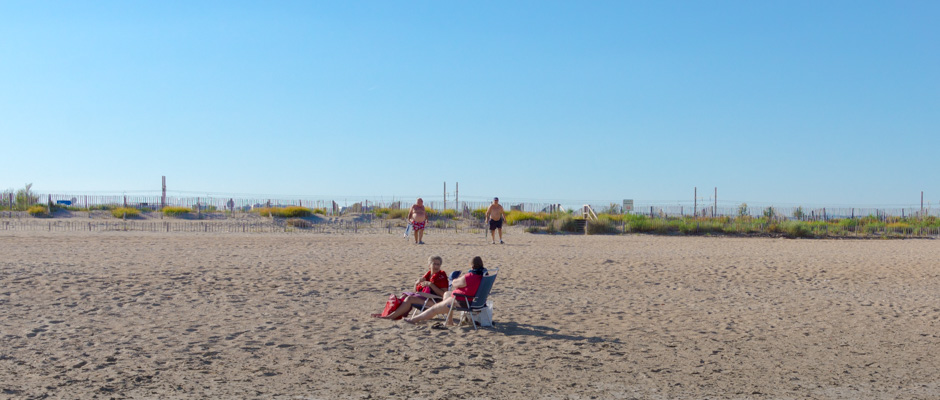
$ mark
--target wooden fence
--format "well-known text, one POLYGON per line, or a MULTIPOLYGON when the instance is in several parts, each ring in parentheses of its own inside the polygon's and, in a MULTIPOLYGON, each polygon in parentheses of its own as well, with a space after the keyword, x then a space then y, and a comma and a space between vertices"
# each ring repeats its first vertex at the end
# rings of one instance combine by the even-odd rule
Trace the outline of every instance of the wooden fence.
MULTIPOLYGON (((0 231, 94 232, 162 232, 213 233, 289 233, 300 234, 307 233, 394 234, 399 235, 403 233, 404 227, 402 220, 392 221, 378 220, 366 221, 348 220, 324 221, 315 223, 305 222, 300 226, 293 224, 292 220, 279 218, 269 219, 260 218, 252 221, 238 220, 124 220, 113 218, 90 220, 48 219, 28 217, 24 218, 0 218, 0 231)), ((481 233, 484 228, 480 222, 450 220, 452 221, 433 221, 427 225, 426 232, 481 233)))

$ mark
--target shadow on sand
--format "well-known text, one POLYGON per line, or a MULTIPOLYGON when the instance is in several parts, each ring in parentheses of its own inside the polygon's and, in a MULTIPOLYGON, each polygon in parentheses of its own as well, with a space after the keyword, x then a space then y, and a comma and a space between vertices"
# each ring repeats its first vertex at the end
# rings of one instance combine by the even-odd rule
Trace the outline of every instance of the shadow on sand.
POLYGON ((587 336, 567 334, 561 332, 555 328, 544 326, 524 324, 513 322, 495 322, 493 329, 508 336, 532 336, 540 338, 555 340, 576 341, 586 341, 590 343, 620 343, 620 339, 607 339, 595 336, 587 336))

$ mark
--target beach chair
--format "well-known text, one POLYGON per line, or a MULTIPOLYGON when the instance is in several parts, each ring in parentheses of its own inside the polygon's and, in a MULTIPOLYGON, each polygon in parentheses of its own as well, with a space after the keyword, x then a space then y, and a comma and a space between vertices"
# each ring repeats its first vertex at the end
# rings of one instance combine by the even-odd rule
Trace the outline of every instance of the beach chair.
POLYGON ((449 310, 447 320, 450 320, 452 313, 456 311, 461 313, 460 320, 456 323, 458 326, 468 319, 476 331, 477 327, 477 322, 475 318, 487 308, 488 297, 496 278, 498 272, 498 268, 487 270, 487 274, 483 277, 479 287, 475 296, 472 297, 458 294, 454 304, 449 310))
MULTIPOLYGON (((409 314, 409 317, 413 317, 428 307, 428 302, 433 299, 435 302, 439 301, 443 298, 434 294, 421 293, 421 295, 425 297, 425 302, 421 305, 412 305, 412 309, 409 314)), ((461 275, 461 271, 455 269, 448 277, 448 290, 452 290, 452 282, 461 275)))

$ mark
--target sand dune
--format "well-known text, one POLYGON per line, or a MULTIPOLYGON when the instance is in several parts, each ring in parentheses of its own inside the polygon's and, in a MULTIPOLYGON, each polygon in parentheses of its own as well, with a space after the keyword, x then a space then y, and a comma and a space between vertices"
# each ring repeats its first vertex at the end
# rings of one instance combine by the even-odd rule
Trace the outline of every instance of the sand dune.
POLYGON ((940 267, 940 244, 934 240, 883 241, 631 236, 543 236, 509 229, 506 245, 490 245, 480 234, 431 232, 422 246, 410 244, 398 234, 268 234, 0 232, 0 397, 105 398, 415 398, 660 399, 671 398, 940 398, 940 267), (429 255, 442 255, 445 270, 465 269, 472 255, 481 255, 487 266, 501 268, 491 299, 495 302, 495 328, 438 330, 368 317, 381 309, 389 293, 404 290, 423 272, 429 255))

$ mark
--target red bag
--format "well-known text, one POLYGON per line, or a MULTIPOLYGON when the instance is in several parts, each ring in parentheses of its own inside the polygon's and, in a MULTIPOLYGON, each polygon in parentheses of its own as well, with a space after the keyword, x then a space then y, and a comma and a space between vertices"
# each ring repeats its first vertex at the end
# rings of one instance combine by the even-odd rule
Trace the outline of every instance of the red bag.
MULTIPOLYGON (((402 300, 393 294, 391 294, 386 304, 381 316, 385 317, 391 314, 402 304, 402 300)), ((395 319, 400 319, 404 316, 400 316, 395 319)))

